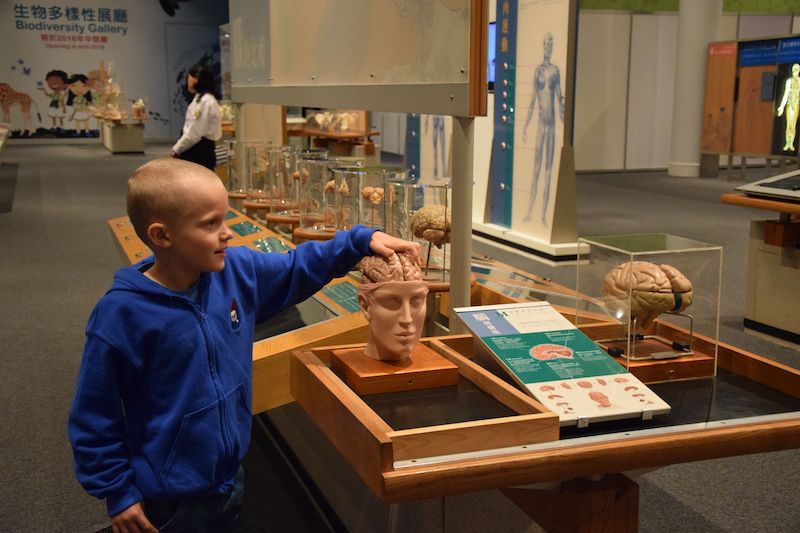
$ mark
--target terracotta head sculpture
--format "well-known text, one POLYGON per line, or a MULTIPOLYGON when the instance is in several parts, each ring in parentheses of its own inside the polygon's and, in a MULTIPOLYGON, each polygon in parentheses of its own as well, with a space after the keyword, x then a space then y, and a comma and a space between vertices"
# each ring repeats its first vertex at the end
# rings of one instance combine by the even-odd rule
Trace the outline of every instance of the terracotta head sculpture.
POLYGON ((369 337, 364 352, 368 357, 384 361, 400 361, 408 358, 421 336, 426 312, 427 284, 423 281, 419 267, 405 253, 398 253, 389 258, 374 256, 365 257, 358 266, 362 273, 362 282, 359 288, 358 300, 362 310, 369 323, 369 337))

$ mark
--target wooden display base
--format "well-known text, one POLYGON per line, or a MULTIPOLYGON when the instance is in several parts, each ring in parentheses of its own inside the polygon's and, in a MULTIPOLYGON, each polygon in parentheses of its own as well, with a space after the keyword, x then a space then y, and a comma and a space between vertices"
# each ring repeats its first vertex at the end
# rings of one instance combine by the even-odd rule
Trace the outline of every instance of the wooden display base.
POLYGON ((457 385, 459 377, 458 367, 422 344, 418 344, 412 352, 410 358, 402 361, 390 362, 373 359, 365 355, 363 348, 333 350, 331 360, 331 368, 355 392, 360 395, 416 390, 457 385))
POLYGON ((245 200, 242 205, 246 212, 251 210, 256 211, 260 211, 269 210, 271 206, 268 202, 264 201, 262 202, 250 200, 245 200))
POLYGON ((282 225, 289 226, 292 232, 299 224, 299 215, 268 213, 266 216, 267 226, 274 231, 276 227, 282 225))
POLYGON ((637 484, 623 474, 610 474, 597 481, 582 478, 564 482, 558 490, 543 490, 519 488, 505 488, 500 491, 547 531, 581 531, 638 532, 639 514, 639 489, 637 484))
MULTIPOLYGON (((648 384, 676 380, 692 379, 712 377, 716 374, 717 363, 716 358, 717 346, 710 338, 695 334, 692 338, 692 355, 682 355, 676 358, 660 359, 629 360, 622 357, 615 357, 616 361, 644 383, 648 384)), ((591 339, 605 348, 615 346, 625 349, 625 341, 617 343, 600 341, 619 334, 619 324, 598 323, 581 326, 581 330, 591 339)), ((688 331, 666 321, 656 320, 652 326, 644 333, 648 335, 656 334, 667 341, 686 342, 689 336, 688 331)), ((641 346, 641 355, 649 351, 668 351, 669 347, 657 339, 646 339, 637 341, 641 346)), ((640 349, 637 345, 636 355, 640 355, 640 349)))
MULTIPOLYGON (((629 360, 624 357, 616 357, 617 362, 626 368, 645 384, 679 379, 690 379, 714 376, 715 372, 715 362, 713 356, 701 353, 690 354, 666 359, 654 359, 629 360)), ((671 350, 666 345, 655 339, 637 340, 637 355, 653 352, 666 351, 671 350)), ((604 348, 617 347, 624 349, 626 344, 623 340, 618 342, 597 342, 604 348)))
MULTIPOLYGON (((266 210, 271 211, 277 205, 278 210, 285 211, 295 209, 298 207, 296 203, 290 204, 285 203, 275 204, 269 201, 245 200, 242 205, 246 209, 250 209, 260 211, 266 210)), ((299 215, 297 215, 298 219, 299 215)))
POLYGON ((777 221, 764 221, 764 243, 781 247, 793 247, 800 243, 800 221, 781 222, 777 221))
POLYGON ((133 121, 123 122, 120 120, 104 120, 100 121, 100 126, 102 133, 102 143, 112 154, 125 153, 144 153, 143 130, 145 125, 140 121, 133 121))
MULTIPOLYGON (((323 347, 293 352, 291 363, 291 392, 293 396, 377 496, 388 502, 403 499, 386 477, 394 473, 394 466, 397 461, 414 461, 421 458, 532 444, 557 440, 559 434, 558 417, 533 399, 435 339, 421 339, 420 343, 430 348, 458 367, 459 375, 517 415, 395 430, 329 368, 336 350, 363 350, 364 344, 333 347, 323 347)), ((428 392, 410 393, 424 395, 428 392)), ((420 487, 425 487, 426 483, 422 481, 420 487)))
POLYGON ((306 228, 298 227, 293 229, 293 240, 295 244, 299 244, 303 242, 311 240, 320 241, 326 241, 334 238, 335 234, 335 231, 314 230, 310 230, 306 228))

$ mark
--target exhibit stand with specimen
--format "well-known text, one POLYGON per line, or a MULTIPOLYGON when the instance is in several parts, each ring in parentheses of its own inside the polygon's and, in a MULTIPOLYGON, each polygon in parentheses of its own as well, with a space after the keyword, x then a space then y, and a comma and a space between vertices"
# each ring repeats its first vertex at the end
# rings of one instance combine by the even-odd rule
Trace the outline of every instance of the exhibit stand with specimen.
MULTIPOLYGON (((614 325, 598 343, 612 356, 617 357, 628 368, 646 363, 648 368, 662 367, 663 379, 674 379, 676 375, 688 378, 713 376, 716 371, 716 363, 721 283, 722 250, 719 246, 665 233, 653 233, 589 237, 580 239, 581 244, 587 247, 586 261, 578 262, 576 280, 578 294, 595 304, 590 312, 576 309, 575 322, 578 327, 599 319, 614 325), (713 341, 701 349, 693 343, 697 333, 713 341)), ((656 376, 649 376, 647 381, 660 381, 656 376)))
POLYGON ((451 211, 452 193, 449 183, 440 185, 428 185, 403 181, 385 180, 386 231, 393 235, 420 243, 425 279, 436 279, 440 281, 448 281, 451 262, 451 250, 450 252, 452 217, 451 211))

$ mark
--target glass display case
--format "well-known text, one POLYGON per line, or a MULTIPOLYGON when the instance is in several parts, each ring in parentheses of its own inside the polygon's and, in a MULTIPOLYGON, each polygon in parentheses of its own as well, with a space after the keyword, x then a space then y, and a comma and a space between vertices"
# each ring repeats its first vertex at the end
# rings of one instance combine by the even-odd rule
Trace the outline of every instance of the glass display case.
POLYGON ((336 166, 331 169, 333 177, 325 184, 326 193, 332 193, 334 202, 335 222, 336 229, 347 230, 359 223, 361 200, 362 167, 336 166))
POLYGON ((387 233, 420 243, 424 274, 427 278, 449 281, 451 229, 451 208, 452 198, 450 184, 433 185, 386 179, 385 184, 385 216, 387 233))
POLYGON ((227 140, 224 144, 225 148, 224 181, 228 194, 231 207, 241 210, 243 200, 246 196, 246 143, 241 141, 227 140))
POLYGON ((288 215, 297 214, 299 198, 299 172, 297 166, 297 160, 298 154, 297 150, 289 146, 273 147, 268 151, 269 195, 270 212, 275 214, 282 215, 288 215))
POLYGON ((368 227, 382 230, 386 230, 385 180, 403 182, 407 175, 407 170, 401 167, 383 166, 348 166, 333 167, 335 183, 337 221, 337 229, 347 229, 358 223, 368 227))
POLYGON ((336 228, 336 221, 333 188, 328 187, 328 183, 333 179, 331 169, 336 164, 335 160, 329 160, 327 150, 305 150, 299 153, 298 165, 299 177, 299 228, 306 232, 319 233, 332 233, 336 228))
POLYGON ((266 142, 254 141, 243 142, 244 149, 246 201, 251 202, 264 203, 268 203, 270 194, 269 159, 270 144, 266 142))
POLYGON ((722 247, 665 233, 651 233, 580 238, 579 243, 587 252, 577 267, 576 287, 579 295, 594 303, 590 311, 576 309, 575 320, 577 326, 604 321, 609 324, 608 335, 595 341, 628 367, 637 362, 662 362, 691 363, 694 369, 684 377, 703 377, 715 374, 719 323, 719 303, 721 287, 722 247), (711 342, 696 343, 696 335, 701 335, 711 342))

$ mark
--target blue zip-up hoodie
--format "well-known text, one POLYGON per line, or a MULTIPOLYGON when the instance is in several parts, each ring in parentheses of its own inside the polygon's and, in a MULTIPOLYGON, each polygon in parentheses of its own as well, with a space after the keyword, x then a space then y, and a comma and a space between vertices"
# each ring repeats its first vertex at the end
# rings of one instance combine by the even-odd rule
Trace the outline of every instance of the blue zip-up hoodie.
POLYGON ((251 424, 251 385, 253 326, 314 294, 334 277, 345 275, 363 256, 371 254, 369 245, 373 231, 358 225, 348 232, 338 232, 331 241, 305 243, 286 254, 263 253, 244 248, 229 248, 223 271, 203 274, 198 282, 197 302, 165 288, 143 275, 151 258, 117 272, 112 287, 93 309, 86 331, 87 338, 69 421, 69 435, 73 449, 78 480, 91 495, 105 499, 110 517, 145 498, 176 499, 228 491, 249 443, 251 424))

